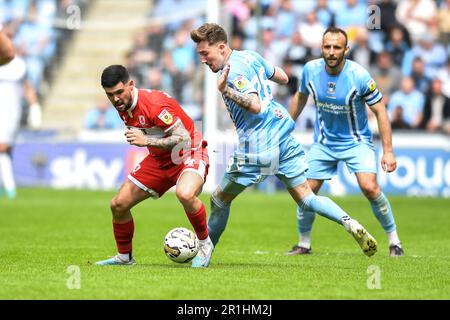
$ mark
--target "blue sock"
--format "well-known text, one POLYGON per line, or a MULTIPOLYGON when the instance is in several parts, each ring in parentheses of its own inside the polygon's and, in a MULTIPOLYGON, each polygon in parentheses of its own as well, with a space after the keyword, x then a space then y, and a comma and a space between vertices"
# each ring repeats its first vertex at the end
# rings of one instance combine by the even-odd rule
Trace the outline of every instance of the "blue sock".
POLYGON ((385 231, 385 232, 389 233, 396 230, 396 226, 390 204, 386 196, 381 192, 379 196, 374 200, 370 200, 372 210, 374 214, 378 220, 385 231))
POLYGON ((341 218, 348 217, 347 213, 342 210, 339 206, 330 199, 326 197, 322 196, 316 196, 313 192, 311 194, 302 199, 298 204, 303 210, 309 210, 317 213, 323 216, 340 224, 342 224, 341 218))
POLYGON ((222 201, 213 195, 211 198, 211 213, 208 222, 208 228, 209 236, 215 247, 218 242, 220 237, 225 229, 229 217, 230 207, 230 203, 225 203, 227 202, 222 201))
POLYGON ((300 206, 298 206, 297 209, 297 220, 298 230, 300 234, 300 235, 306 233, 311 232, 313 223, 314 223, 315 217, 315 211, 305 210, 300 206))

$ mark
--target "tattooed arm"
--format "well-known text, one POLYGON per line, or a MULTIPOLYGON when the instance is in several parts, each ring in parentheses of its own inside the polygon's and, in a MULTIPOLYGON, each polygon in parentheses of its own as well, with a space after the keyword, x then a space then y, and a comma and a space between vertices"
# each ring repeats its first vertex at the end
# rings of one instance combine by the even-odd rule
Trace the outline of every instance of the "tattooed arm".
POLYGON ((173 149, 176 145, 181 144, 190 146, 191 140, 189 133, 186 129, 181 121, 180 121, 172 127, 168 132, 169 136, 162 138, 154 138, 146 136, 141 130, 127 130, 125 133, 128 142, 132 145, 143 147, 152 147, 164 149, 169 150, 173 149))
POLYGON ((245 94, 231 88, 226 84, 226 81, 230 68, 228 64, 224 69, 222 74, 219 77, 218 84, 218 88, 222 95, 227 98, 232 100, 238 104, 242 108, 252 113, 259 113, 261 108, 260 101, 258 95, 253 93, 249 94, 245 94))

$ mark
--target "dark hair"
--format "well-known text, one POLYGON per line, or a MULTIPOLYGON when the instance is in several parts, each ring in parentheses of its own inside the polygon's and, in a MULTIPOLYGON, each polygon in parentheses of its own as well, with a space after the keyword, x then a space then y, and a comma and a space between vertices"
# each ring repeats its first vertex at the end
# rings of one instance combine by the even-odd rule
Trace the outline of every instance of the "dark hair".
POLYGON ((192 40, 196 43, 203 41, 207 41, 209 45, 212 45, 221 42, 227 43, 227 34, 223 28, 217 24, 213 23, 206 23, 195 30, 191 31, 190 35, 192 40))
POLYGON ((109 66, 103 70, 101 77, 101 83, 102 87, 107 88, 113 87, 117 85, 119 82, 126 83, 130 80, 130 77, 128 71, 124 66, 120 65, 111 65, 109 66))
POLYGON ((347 47, 348 41, 348 37, 345 31, 342 29, 335 27, 328 27, 323 34, 324 37, 327 33, 340 33, 344 35, 345 39, 345 47, 347 47))

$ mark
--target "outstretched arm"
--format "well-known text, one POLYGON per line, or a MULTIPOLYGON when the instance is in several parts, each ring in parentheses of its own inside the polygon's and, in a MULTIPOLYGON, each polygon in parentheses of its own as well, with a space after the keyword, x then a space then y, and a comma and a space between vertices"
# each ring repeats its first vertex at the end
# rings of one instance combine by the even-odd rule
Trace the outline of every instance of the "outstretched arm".
POLYGON ((15 51, 12 42, 4 33, 0 31, 0 65, 2 65, 8 63, 13 59, 15 55, 15 51))
POLYGON ((128 143, 135 146, 144 147, 152 147, 164 149, 169 150, 173 149, 176 145, 181 144, 186 145, 190 145, 191 139, 189 133, 186 129, 180 120, 176 125, 167 132, 169 136, 162 138, 154 138, 146 136, 141 130, 127 130, 125 133, 128 143))
POLYGON ((287 84, 289 80, 289 78, 285 72, 284 70, 279 67, 275 67, 275 71, 273 76, 269 79, 279 84, 287 84))
POLYGON ((227 98, 232 100, 238 104, 241 108, 246 110, 252 113, 259 113, 261 107, 259 98, 257 94, 252 93, 250 94, 242 93, 237 90, 231 88, 227 85, 226 80, 229 73, 230 67, 228 64, 224 69, 222 74, 219 76, 218 83, 218 88, 222 95, 227 98))
POLYGON ((392 144, 392 134, 391 127, 386 108, 384 102, 380 101, 379 102, 369 107, 374 113, 377 119, 378 126, 381 140, 383 148, 383 155, 381 161, 381 165, 384 171, 389 172, 393 172, 397 166, 392 144))
POLYGON ((296 92, 294 96, 292 98, 289 107, 289 112, 293 120, 296 121, 296 120, 301 113, 305 106, 309 96, 299 92, 296 92))

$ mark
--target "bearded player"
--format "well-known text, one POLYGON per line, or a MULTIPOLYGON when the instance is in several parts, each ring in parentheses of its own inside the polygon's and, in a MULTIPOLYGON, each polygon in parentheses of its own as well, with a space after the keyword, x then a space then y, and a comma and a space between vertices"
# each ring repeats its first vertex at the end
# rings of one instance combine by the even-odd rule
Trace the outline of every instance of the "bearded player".
POLYGON ((96 265, 131 265, 136 262, 132 254, 132 242, 134 231, 134 224, 132 215, 130 210, 137 204, 150 197, 156 199, 160 197, 172 187, 176 185, 176 195, 183 206, 187 216, 195 231, 200 243, 199 252, 192 262, 192 267, 204 267, 203 261, 210 258, 213 246, 208 234, 205 206, 198 197, 201 192, 208 172, 209 164, 206 141, 202 139, 201 133, 196 130, 193 121, 183 110, 177 101, 164 92, 153 90, 138 90, 131 79, 126 68, 120 65, 112 65, 104 69, 101 78, 101 84, 107 96, 118 112, 127 127, 125 134, 128 144, 148 148, 149 153, 143 161, 129 174, 127 179, 111 202, 111 208, 113 219, 113 230, 118 251, 117 255, 109 259, 97 262, 96 265))

